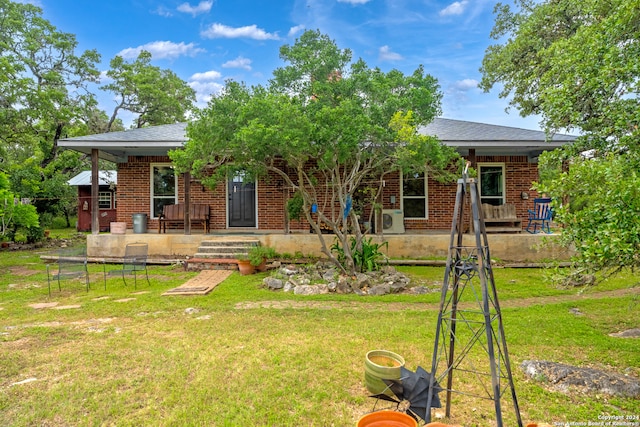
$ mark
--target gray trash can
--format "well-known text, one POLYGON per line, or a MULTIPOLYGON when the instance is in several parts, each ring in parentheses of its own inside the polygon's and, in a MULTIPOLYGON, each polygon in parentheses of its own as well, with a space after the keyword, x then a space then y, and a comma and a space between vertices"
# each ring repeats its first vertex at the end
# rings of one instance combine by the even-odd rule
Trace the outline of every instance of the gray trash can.
POLYGON ((137 214, 133 214, 133 232, 137 234, 143 234, 147 232, 147 214, 143 213, 135 213, 137 214))

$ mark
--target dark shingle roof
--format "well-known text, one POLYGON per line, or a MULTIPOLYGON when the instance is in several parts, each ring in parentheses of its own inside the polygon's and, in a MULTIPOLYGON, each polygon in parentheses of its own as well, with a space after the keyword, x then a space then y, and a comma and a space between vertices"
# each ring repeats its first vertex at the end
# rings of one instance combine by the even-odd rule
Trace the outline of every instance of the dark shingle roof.
POLYGON ((112 142, 176 142, 178 147, 186 141, 186 129, 187 123, 177 123, 175 124, 170 124, 146 127, 123 131, 98 134, 63 139, 60 141, 68 142, 79 141, 112 142))
MULTIPOLYGON (((545 132, 537 130, 531 130, 505 126, 473 122, 442 118, 437 118, 420 130, 426 134, 437 136, 442 141, 510 141, 515 142, 524 141, 536 141, 543 142, 547 140, 545 132)), ((568 135, 557 134, 551 136, 550 141, 573 141, 576 137, 568 135)))
MULTIPOLYGON (((422 133, 437 136, 444 144, 455 147, 464 155, 472 148, 479 155, 519 155, 538 156, 542 151, 553 149, 575 140, 575 136, 558 134, 548 137, 543 131, 523 129, 505 126, 441 118, 436 118, 434 121, 421 129, 422 133)), ((100 150, 101 157, 114 161, 125 162, 128 155, 166 155, 168 150, 182 147, 187 140, 186 131, 187 123, 177 123, 117 132, 91 135, 60 140, 58 145, 87 153, 94 149, 100 150)))

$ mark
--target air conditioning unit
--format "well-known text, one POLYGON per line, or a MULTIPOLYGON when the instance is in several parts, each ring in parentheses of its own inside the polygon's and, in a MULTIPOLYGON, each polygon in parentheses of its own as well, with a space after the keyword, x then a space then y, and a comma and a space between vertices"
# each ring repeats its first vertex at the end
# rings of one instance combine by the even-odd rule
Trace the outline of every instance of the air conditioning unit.
POLYGON ((404 216, 402 210, 390 209, 382 209, 382 232, 388 234, 401 234, 405 232, 404 223, 404 216))

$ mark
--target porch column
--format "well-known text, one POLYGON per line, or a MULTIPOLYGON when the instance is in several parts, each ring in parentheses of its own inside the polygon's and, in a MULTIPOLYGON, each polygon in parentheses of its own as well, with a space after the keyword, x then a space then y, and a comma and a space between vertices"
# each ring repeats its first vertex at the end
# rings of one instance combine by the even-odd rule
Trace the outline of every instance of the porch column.
POLYGON ((185 208, 184 209, 184 235, 191 235, 190 224, 190 208, 191 202, 190 191, 191 177, 190 172, 186 172, 183 174, 184 184, 184 199, 185 197, 184 204, 185 208))
POLYGON ((476 152, 476 150, 474 149, 469 149, 468 155, 468 159, 467 160, 471 163, 470 166, 475 169, 477 169, 476 152))
POLYGON ((91 152, 91 226, 92 234, 99 234, 99 201, 98 203, 99 195, 99 165, 98 161, 99 157, 99 149, 92 149, 91 152))

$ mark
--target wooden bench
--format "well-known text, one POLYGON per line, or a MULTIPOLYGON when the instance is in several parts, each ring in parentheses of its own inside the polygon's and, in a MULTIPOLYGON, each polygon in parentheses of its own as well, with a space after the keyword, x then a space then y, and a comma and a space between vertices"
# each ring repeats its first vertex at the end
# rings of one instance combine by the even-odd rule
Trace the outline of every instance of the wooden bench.
POLYGON ((514 232, 518 233, 522 232, 521 220, 517 218, 515 205, 511 204, 506 204, 498 206, 487 204, 482 204, 482 209, 484 217, 485 228, 488 233, 510 232, 514 232))
MULTIPOLYGON (((166 233, 166 228, 167 224, 174 225, 184 225, 184 204, 176 204, 172 205, 167 205, 163 206, 163 212, 158 219, 158 233, 166 233)), ((204 229, 205 234, 209 234, 210 222, 210 206, 207 204, 190 204, 189 217, 191 225, 198 224, 202 224, 204 229)))

